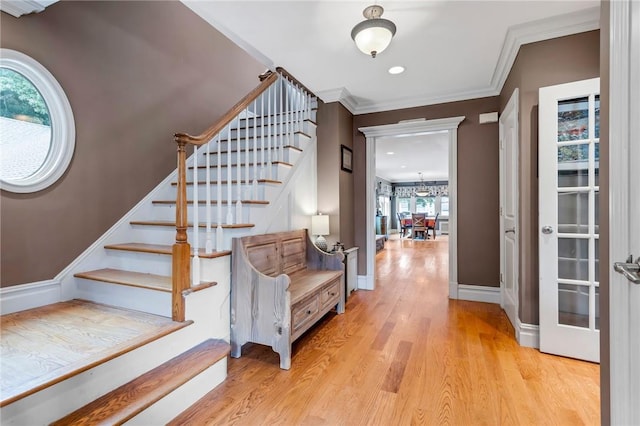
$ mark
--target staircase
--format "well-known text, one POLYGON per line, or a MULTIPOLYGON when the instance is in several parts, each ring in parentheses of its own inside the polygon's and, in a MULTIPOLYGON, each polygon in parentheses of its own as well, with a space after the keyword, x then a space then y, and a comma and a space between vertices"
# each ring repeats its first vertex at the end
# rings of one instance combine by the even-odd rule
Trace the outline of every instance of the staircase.
MULTIPOLYGON (((316 165, 315 96, 283 69, 260 76, 261 83, 217 123, 200 135, 176 134, 178 168, 63 272, 61 279, 61 301, 70 300, 131 312, 172 319, 176 330, 156 337, 143 344, 131 343, 129 348, 100 362, 95 360, 58 379, 46 381, 8 399, 4 389, 0 406, 3 424, 48 423, 59 420, 61 424, 93 422, 85 419, 107 418, 111 424, 123 421, 165 423, 225 379, 230 328, 230 251, 232 238, 254 234, 308 227, 308 216, 315 212, 316 165), (175 368, 193 371, 192 375, 180 380, 161 379, 175 368), (137 395, 130 401, 132 389, 151 389, 154 396, 137 395), (182 361, 192 365, 200 359, 215 360, 203 366, 182 367, 182 361), (44 411, 33 407, 48 407, 44 411)), ((37 307, 31 316, 38 317, 37 307)))

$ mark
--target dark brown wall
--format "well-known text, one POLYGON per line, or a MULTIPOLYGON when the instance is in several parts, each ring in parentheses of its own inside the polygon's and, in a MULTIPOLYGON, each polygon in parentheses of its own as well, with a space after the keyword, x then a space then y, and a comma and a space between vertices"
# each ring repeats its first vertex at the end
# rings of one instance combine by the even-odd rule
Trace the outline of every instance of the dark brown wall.
POLYGON ((354 135, 354 154, 356 161, 354 168, 354 179, 355 243, 360 247, 359 264, 359 272, 366 271, 366 236, 365 165, 366 138, 357 129, 363 127, 396 123, 401 120, 422 118, 431 119, 466 116, 458 131, 458 284, 492 286, 499 287, 499 191, 498 168, 498 123, 479 125, 478 114, 497 111, 499 106, 497 97, 479 99, 355 116, 353 129, 354 135))
POLYGON ((515 88, 519 88, 520 102, 519 141, 520 171, 519 176, 520 216, 519 220, 521 260, 519 271, 519 316, 522 323, 539 324, 538 246, 538 180, 537 176, 538 116, 538 90, 542 87, 595 77, 599 77, 599 30, 569 36, 530 44, 522 46, 500 94, 500 111, 503 111, 515 88))
POLYGON ((317 116, 318 126, 317 130, 318 148, 318 209, 321 213, 330 215, 330 227, 331 235, 326 238, 330 248, 337 241, 342 242, 347 249, 354 245, 353 222, 353 179, 352 174, 341 170, 341 145, 352 147, 352 130, 353 116, 344 106, 336 102, 326 104, 320 101, 317 116))
POLYGON ((65 90, 74 112, 76 127, 76 149, 70 168, 62 179, 47 189, 37 193, 21 195, 1 192, 1 253, 2 287, 53 278, 139 201, 175 168, 175 146, 171 136, 176 132, 200 133, 258 83, 257 77, 265 68, 179 2, 106 2, 61 2, 48 7, 45 12, 16 18, 0 12, 1 46, 18 50, 31 56, 50 70, 65 90))
MULTIPOLYGON (((610 36, 609 31, 610 1, 602 1, 600 12, 600 76, 601 80, 600 149, 600 205, 599 214, 600 226, 599 231, 601 244, 599 248, 600 265, 610 265, 609 248, 609 124, 609 59, 610 51, 609 46, 610 36)), ((610 425, 610 364, 609 299, 609 268, 600 266, 600 363, 601 415, 601 425, 606 426, 610 425)))

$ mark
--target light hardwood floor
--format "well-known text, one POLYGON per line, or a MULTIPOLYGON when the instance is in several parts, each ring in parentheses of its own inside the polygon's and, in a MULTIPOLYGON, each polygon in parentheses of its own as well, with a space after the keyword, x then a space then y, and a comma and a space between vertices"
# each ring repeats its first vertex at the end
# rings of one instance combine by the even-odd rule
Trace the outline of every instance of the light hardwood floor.
POLYGON ((434 241, 389 240, 376 258, 377 280, 375 291, 357 291, 350 297, 345 315, 331 314, 295 343, 291 371, 279 370, 278 357, 266 346, 246 345, 241 359, 230 359, 228 379, 176 419, 172 424, 206 425, 352 425, 361 424, 384 425, 564 425, 599 424, 599 365, 543 354, 536 349, 518 347, 508 319, 498 305, 448 300, 447 237, 434 241))

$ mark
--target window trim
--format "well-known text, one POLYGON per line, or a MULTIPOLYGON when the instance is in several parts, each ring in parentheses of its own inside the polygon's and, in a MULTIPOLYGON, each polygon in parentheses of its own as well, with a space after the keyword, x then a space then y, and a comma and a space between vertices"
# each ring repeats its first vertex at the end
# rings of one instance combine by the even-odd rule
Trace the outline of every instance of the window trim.
POLYGON ((33 84, 42 96, 48 108, 51 121, 51 143, 49 152, 41 167, 33 174, 25 178, 8 180, 0 179, 0 189, 16 193, 31 193, 40 191, 50 186, 59 180, 66 171, 72 159, 75 148, 75 122, 70 103, 62 87, 51 73, 41 64, 26 54, 10 49, 0 48, 0 67, 10 69, 21 74, 33 84))

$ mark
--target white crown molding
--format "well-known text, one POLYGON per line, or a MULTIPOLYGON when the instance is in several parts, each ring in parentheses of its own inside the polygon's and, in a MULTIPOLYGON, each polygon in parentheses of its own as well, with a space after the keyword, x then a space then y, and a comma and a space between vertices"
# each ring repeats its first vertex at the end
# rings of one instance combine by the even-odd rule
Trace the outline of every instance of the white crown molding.
POLYGON ((343 87, 339 88, 320 91, 315 93, 324 103, 339 102, 353 114, 355 115, 358 105, 357 101, 355 99, 346 88, 343 87))
POLYGON ((381 103, 360 103, 344 88, 329 90, 317 94, 325 102, 340 102, 354 115, 386 111, 480 98, 499 95, 522 45, 583 32, 599 29, 600 7, 594 7, 581 11, 526 23, 510 27, 507 32, 490 85, 484 88, 433 96, 409 98, 381 103))
POLYGON ((573 13, 561 15, 554 17, 530 22, 510 27, 507 32, 491 82, 491 87, 496 94, 501 91, 521 46, 526 44, 551 39, 593 30, 600 28, 600 7, 594 7, 573 13))
POLYGON ((182 3, 206 21, 213 27, 245 51, 251 56, 263 64, 269 69, 273 71, 276 67, 274 61, 272 60, 250 44, 229 29, 222 23, 215 19, 212 15, 211 17, 210 8, 206 7, 206 2, 194 0, 180 0, 182 3))
POLYGON ((25 14, 42 12, 48 6, 58 1, 59 0, 4 0, 0 2, 0 10, 9 14, 17 18, 25 14))

